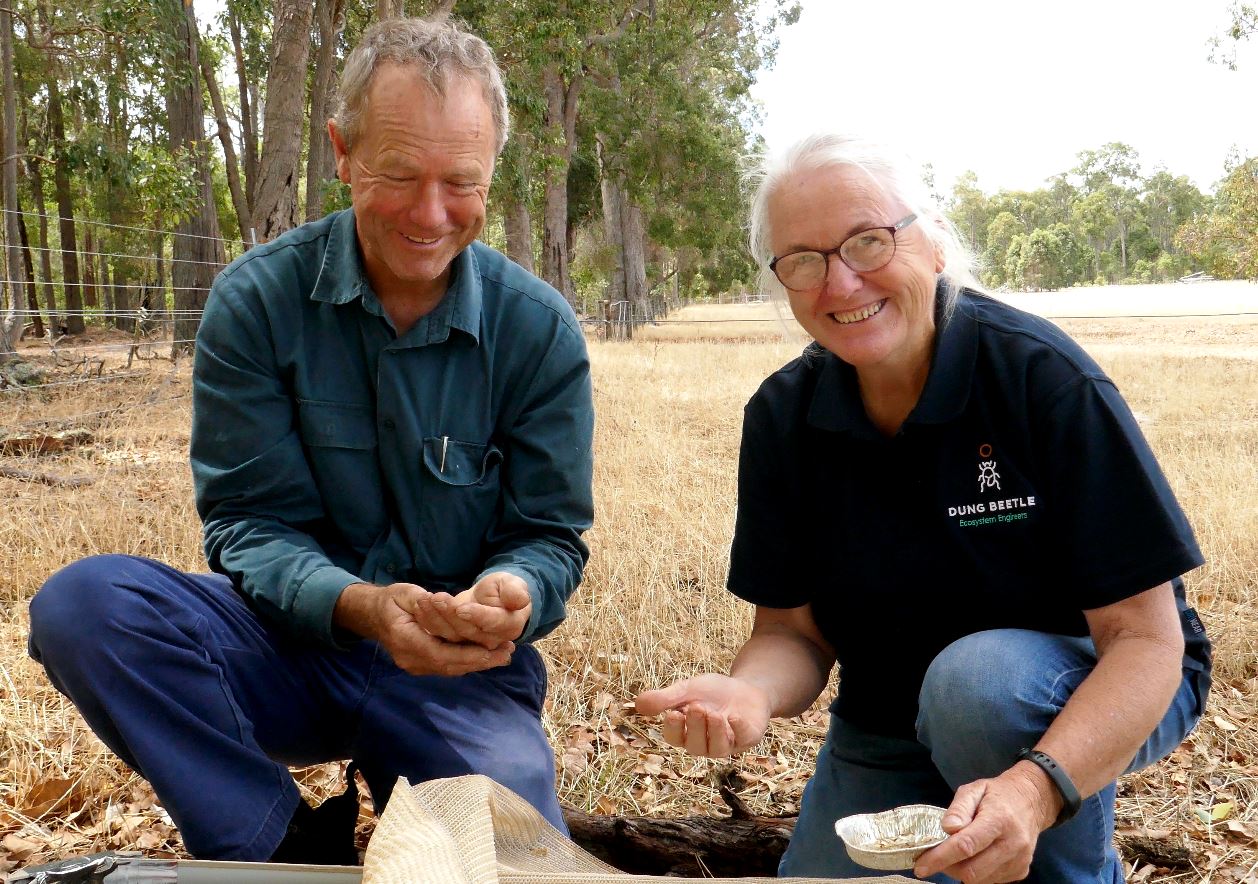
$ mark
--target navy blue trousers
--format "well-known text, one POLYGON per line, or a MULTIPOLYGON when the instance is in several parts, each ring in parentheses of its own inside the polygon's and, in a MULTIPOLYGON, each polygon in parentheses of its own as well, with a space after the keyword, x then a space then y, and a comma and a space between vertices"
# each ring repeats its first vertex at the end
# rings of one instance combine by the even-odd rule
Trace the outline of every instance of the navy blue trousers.
POLYGON ((81 560, 54 574, 31 601, 30 655, 44 666, 53 685, 73 701, 95 733, 132 768, 149 780, 179 829, 189 852, 204 859, 267 860, 281 841, 300 797, 288 767, 352 758, 365 777, 379 812, 400 775, 412 782, 471 773, 485 774, 529 800, 554 826, 566 832, 556 797, 553 754, 539 719, 546 691, 546 669, 536 649, 520 644, 509 666, 458 677, 412 676, 401 671, 375 642, 361 641, 345 652, 298 642, 261 621, 222 575, 187 574, 148 559, 112 554, 81 560))

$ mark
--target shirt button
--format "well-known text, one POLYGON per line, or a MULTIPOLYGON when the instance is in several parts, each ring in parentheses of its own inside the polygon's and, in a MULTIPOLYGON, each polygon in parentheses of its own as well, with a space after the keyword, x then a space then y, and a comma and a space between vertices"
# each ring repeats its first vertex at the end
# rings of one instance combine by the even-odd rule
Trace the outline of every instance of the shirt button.
POLYGON ((393 419, 389 418, 385 418, 382 423, 384 429, 391 431, 395 429, 396 425, 393 419))
POLYGON ((397 569, 393 563, 390 563, 385 566, 385 570, 389 575, 393 575, 397 569))

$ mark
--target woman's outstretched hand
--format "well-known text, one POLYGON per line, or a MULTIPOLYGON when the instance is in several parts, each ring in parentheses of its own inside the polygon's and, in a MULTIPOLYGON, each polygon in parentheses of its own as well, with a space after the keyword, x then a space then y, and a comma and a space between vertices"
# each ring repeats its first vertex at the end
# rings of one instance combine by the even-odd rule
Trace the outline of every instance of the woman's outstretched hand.
POLYGON ((636 698, 636 710, 643 715, 663 714, 663 737, 669 744, 683 748, 696 756, 727 757, 753 746, 764 737, 772 711, 770 696, 761 688, 741 679, 719 674, 707 674, 677 682, 664 689, 645 692, 636 698))

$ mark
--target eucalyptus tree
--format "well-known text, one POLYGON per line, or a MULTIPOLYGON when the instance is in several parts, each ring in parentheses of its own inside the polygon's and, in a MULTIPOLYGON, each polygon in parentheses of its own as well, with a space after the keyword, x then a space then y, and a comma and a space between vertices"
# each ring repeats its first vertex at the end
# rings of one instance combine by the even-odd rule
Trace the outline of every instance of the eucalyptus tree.
POLYGON ((204 118, 198 52, 200 41, 192 3, 181 0, 160 0, 164 3, 165 21, 172 37, 167 58, 170 76, 166 100, 168 112, 170 153, 192 171, 188 179, 194 190, 180 205, 173 240, 172 276, 176 314, 174 326, 175 352, 189 352, 199 321, 199 312, 204 306, 212 279, 222 259, 215 203, 210 184, 208 149, 203 129, 204 118))
POLYGON ((689 222, 699 209, 683 210, 680 204, 703 202, 710 187, 725 188, 737 203, 737 174, 722 175, 748 147, 744 121, 751 118, 745 95, 752 73, 772 54, 772 29, 798 11, 795 2, 774 2, 768 24, 755 25, 756 4, 750 0, 595 0, 583 4, 561 0, 463 0, 454 9, 492 44, 504 67, 517 126, 513 137, 527 148, 504 154, 498 195, 513 257, 526 248, 522 224, 539 190, 542 228, 540 274, 571 299, 574 295, 570 271, 570 166, 583 153, 599 162, 603 222, 619 272, 613 272, 613 299, 633 301, 644 309, 649 285, 644 267, 653 233, 695 235, 695 228, 722 229, 741 212, 689 222), (712 133, 717 129, 735 133, 730 139, 712 133))
POLYGON ((1174 234, 1187 221, 1206 207, 1206 198, 1186 176, 1175 176, 1163 167, 1159 167, 1144 181, 1142 201, 1146 223, 1160 250, 1167 253, 1175 251, 1174 234))
POLYGON ((336 176, 334 159, 326 127, 331 111, 332 95, 338 67, 336 53, 338 41, 345 24, 346 0, 315 0, 313 13, 316 42, 310 61, 310 84, 308 104, 309 131, 305 177, 305 219, 309 221, 322 217, 325 191, 328 185, 336 176))
POLYGON ((514 105, 533 112, 524 118, 535 122, 536 162, 520 163, 519 153, 507 159, 512 164, 507 201, 514 203, 515 239, 519 241, 519 205, 535 175, 540 178, 543 203, 540 274, 571 301, 574 295, 569 265, 568 171, 578 147, 577 127, 583 93, 589 84, 590 69, 603 69, 606 46, 622 38, 637 19, 647 15, 656 4, 650 0, 501 0, 466 0, 455 9, 494 49, 506 71, 514 105))
POLYGON ((996 286, 1009 281, 1009 267, 1008 258, 1010 249, 1016 238, 1028 234, 1030 229, 1027 225, 1008 210, 1002 210, 989 221, 984 237, 986 246, 983 254, 987 283, 996 286))
POLYGON ((1119 224, 1114 214, 1112 205, 1104 192, 1098 189, 1091 192, 1076 202, 1072 209, 1072 221, 1091 250, 1093 257, 1093 278, 1100 282, 1106 273, 1104 257, 1118 237, 1119 224))
MULTIPOLYGON (((244 213, 237 207, 237 214, 245 219, 241 225, 243 239, 252 241, 252 233, 247 230, 252 226, 255 197, 259 181, 259 109, 262 102, 262 87, 268 72, 272 34, 271 8, 267 0, 226 0, 216 22, 225 31, 230 44, 235 80, 234 96, 224 94, 225 104, 235 109, 238 126, 238 154, 240 168, 235 174, 242 183, 244 213)), ((228 172, 229 181, 234 173, 228 172)))
POLYGON ((754 115, 748 92, 758 69, 773 59, 775 27, 797 14, 795 3, 775 3, 765 24, 757 24, 762 5, 747 0, 682 0, 654 6, 649 14, 634 21, 620 40, 607 47, 605 71, 593 80, 587 103, 602 146, 604 217, 612 254, 618 258, 611 296, 630 301, 637 316, 650 316, 648 275, 660 279, 664 273, 646 273, 647 240, 673 250, 691 248, 709 254, 722 251, 722 260, 707 265, 707 274, 726 284, 750 270, 746 259, 729 261, 731 246, 741 254, 742 220, 739 162, 750 146, 748 122, 754 115))
POLYGON ((241 165, 231 124, 231 118, 218 81, 218 63, 220 56, 217 41, 203 35, 198 50, 198 59, 206 93, 210 100, 216 124, 216 131, 223 154, 224 175, 230 196, 237 227, 241 239, 248 241, 251 218, 250 202, 241 176, 241 165))
POLYGON ((2 172, 6 265, 7 305, 0 317, 0 355, 14 352, 21 325, 21 312, 25 307, 17 193, 17 166, 18 162, 17 133, 16 83, 14 57, 14 35, 12 11, 8 6, 0 5, 0 66, 3 83, 3 151, 2 172))
POLYGON ((1141 211, 1139 197, 1141 181, 1139 157, 1136 149, 1120 142, 1111 142, 1096 150, 1081 151, 1078 155, 1078 164, 1072 172, 1082 181, 1082 190, 1087 195, 1099 194, 1106 204, 1112 217, 1120 252, 1120 265, 1123 277, 1127 275, 1128 263, 1127 249, 1130 227, 1141 211))
POLYGON ((979 186, 977 174, 967 169, 955 182, 951 194, 946 203, 946 210, 951 220, 976 255, 981 255, 986 251, 987 228, 993 216, 989 199, 979 186))
POLYGON ((1228 173, 1219 185, 1209 212, 1203 212, 1186 222, 1176 234, 1175 241, 1205 270, 1216 276, 1258 279, 1258 158, 1229 160, 1228 173))
POLYGON ((268 240, 297 225, 298 193, 305 115, 305 93, 312 13, 311 0, 274 0, 270 63, 266 81, 258 181, 253 201, 251 225, 260 241, 268 240))
POLYGON ((1258 6, 1233 0, 1229 10, 1230 21, 1226 27, 1224 35, 1210 39, 1209 44, 1211 49, 1210 60, 1224 65, 1233 70, 1238 69, 1237 52, 1240 43, 1258 34, 1258 6))

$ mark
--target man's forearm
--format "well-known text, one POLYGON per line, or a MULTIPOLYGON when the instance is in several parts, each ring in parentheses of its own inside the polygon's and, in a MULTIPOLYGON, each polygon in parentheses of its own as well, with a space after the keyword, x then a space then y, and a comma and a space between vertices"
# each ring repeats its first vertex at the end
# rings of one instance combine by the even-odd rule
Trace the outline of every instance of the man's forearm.
POLYGON ((378 638, 378 616, 381 587, 364 583, 353 583, 346 587, 339 596, 333 610, 333 625, 363 638, 372 639, 378 638))

